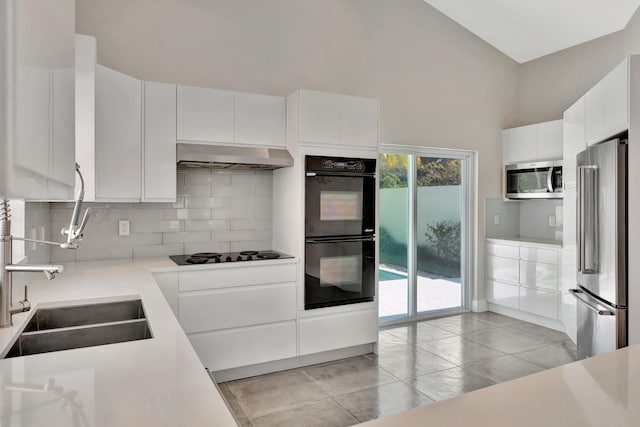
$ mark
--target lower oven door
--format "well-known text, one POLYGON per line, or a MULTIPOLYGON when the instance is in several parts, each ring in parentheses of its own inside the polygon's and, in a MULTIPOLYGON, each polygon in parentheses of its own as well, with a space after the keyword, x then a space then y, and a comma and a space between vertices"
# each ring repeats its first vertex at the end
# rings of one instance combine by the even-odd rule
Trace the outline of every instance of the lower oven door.
POLYGON ((329 238, 307 239, 305 246, 305 309, 311 309, 363 302, 373 301, 375 294, 375 242, 373 236, 355 238, 333 239, 329 238))

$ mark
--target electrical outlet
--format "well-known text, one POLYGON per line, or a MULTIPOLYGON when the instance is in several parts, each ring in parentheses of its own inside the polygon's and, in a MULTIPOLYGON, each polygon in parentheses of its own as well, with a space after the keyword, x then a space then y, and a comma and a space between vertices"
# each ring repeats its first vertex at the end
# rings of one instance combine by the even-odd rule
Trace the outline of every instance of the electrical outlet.
POLYGON ((118 222, 119 230, 119 236, 129 236, 130 234, 130 221, 128 220, 121 220, 118 222))
POLYGON ((556 217, 554 216, 549 216, 548 219, 548 223, 549 227, 555 227, 556 225, 556 217))
POLYGON ((496 214, 493 217, 494 221, 494 225, 499 225, 500 223, 500 215, 496 214))

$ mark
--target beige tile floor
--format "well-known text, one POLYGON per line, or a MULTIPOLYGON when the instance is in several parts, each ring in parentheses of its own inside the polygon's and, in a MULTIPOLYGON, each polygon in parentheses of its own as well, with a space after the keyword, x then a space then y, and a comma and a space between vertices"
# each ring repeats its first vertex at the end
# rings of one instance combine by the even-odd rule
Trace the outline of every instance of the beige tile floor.
POLYGON ((266 375, 223 383, 219 385, 241 426, 305 426, 347 426, 450 398, 468 392, 574 361, 576 357, 575 347, 565 334, 490 312, 464 314, 380 330, 378 355, 372 354, 266 375))

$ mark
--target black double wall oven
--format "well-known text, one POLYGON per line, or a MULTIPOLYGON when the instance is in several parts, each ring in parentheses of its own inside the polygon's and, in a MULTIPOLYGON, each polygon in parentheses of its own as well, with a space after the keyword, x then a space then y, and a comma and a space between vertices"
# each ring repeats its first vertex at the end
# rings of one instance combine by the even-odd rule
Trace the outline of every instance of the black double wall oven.
POLYGON ((376 160, 315 156, 306 156, 305 203, 305 309, 311 309, 363 302, 373 301, 375 296, 375 180, 376 160))

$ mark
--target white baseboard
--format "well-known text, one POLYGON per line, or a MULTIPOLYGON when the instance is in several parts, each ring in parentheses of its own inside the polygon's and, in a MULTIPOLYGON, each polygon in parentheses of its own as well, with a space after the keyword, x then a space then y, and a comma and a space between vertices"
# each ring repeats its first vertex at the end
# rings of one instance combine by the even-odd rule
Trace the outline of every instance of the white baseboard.
POLYGON ((292 358, 243 367, 213 372, 211 373, 216 382, 223 382, 265 374, 316 364, 357 356, 374 352, 374 343, 371 343, 335 350, 292 358))
POLYGON ((471 306, 471 311, 476 312, 482 312, 487 311, 489 310, 489 306, 487 300, 473 300, 471 306))
POLYGON ((562 332, 566 332, 564 325, 561 321, 532 314, 515 309, 503 306, 497 304, 489 303, 489 310, 493 312, 511 317, 541 326, 556 330, 562 332))

